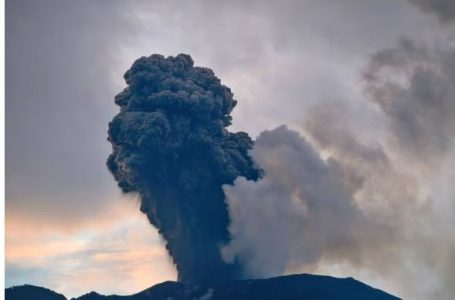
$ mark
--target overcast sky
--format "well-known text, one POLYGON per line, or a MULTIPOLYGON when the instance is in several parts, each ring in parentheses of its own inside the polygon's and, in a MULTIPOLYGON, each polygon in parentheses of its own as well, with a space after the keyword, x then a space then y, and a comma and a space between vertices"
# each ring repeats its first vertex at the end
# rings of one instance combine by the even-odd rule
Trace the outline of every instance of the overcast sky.
MULTIPOLYGON (((234 111, 232 130, 244 130, 255 138, 260 132, 285 124, 305 135, 319 147, 322 157, 334 149, 318 140, 318 135, 308 122, 320 107, 348 107, 347 119, 330 117, 327 122, 349 123, 356 137, 364 142, 380 144, 410 172, 425 172, 436 164, 422 166, 421 162, 443 160, 431 184, 420 173, 415 179, 423 191, 417 199, 427 195, 441 213, 435 214, 444 230, 429 229, 428 236, 441 235, 442 248, 455 252, 453 190, 449 181, 454 164, 451 130, 455 128, 452 121, 438 123, 435 130, 425 127, 420 136, 439 134, 447 150, 429 148, 424 154, 407 149, 409 144, 398 143, 407 137, 406 108, 397 113, 380 99, 366 101, 368 91, 376 91, 361 75, 366 71, 375 72, 375 64, 395 66, 377 53, 390 48, 402 54, 399 40, 404 38, 421 47, 436 49, 434 56, 452 69, 443 74, 455 75, 454 35, 455 9, 449 0, 445 1, 389 0, 181 1, 6 0, 6 286, 26 283, 46 286, 71 297, 93 290, 103 293, 131 294, 165 280, 176 280, 176 274, 158 235, 139 211, 139 201, 121 194, 104 164, 111 149, 107 140, 107 124, 118 111, 112 98, 125 86, 122 76, 136 58, 156 53, 165 55, 190 54, 197 65, 211 68, 224 84, 230 87, 239 103, 234 111)), ((371 265, 344 264, 342 259, 312 270, 334 275, 351 276, 397 295, 412 299, 417 293, 413 287, 422 285, 394 272, 392 277, 371 265)), ((425 280, 425 286, 418 289, 418 295, 446 297, 453 274, 448 272, 440 280, 432 275, 442 272, 437 266, 448 262, 437 261, 408 271, 431 275, 413 276, 412 280, 425 280)), ((454 92, 441 104, 447 120, 455 119, 454 92)), ((436 62, 432 55, 416 54, 412 58, 429 65, 436 62)), ((407 264, 413 265, 421 258, 413 253, 407 264)), ((311 271, 294 266, 292 270, 311 271)))

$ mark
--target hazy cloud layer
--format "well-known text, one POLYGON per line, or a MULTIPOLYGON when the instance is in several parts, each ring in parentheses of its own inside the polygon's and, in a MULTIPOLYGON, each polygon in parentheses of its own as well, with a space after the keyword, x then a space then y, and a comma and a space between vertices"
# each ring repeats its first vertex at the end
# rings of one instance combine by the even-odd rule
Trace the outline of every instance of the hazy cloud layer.
POLYGON ((112 7, 89 1, 33 1, 14 0, 6 2, 6 193, 6 212, 27 215, 31 218, 38 217, 53 222, 77 222, 90 219, 117 194, 108 172, 104 167, 105 156, 109 153, 109 145, 105 141, 108 120, 115 110, 111 104, 114 94, 108 70, 115 61, 111 51, 113 36, 122 32, 118 25, 118 12, 112 7))
POLYGON ((151 286, 153 282, 160 282, 166 280, 176 280, 175 270, 163 246, 157 233, 150 230, 150 226, 144 216, 138 210, 139 203, 129 199, 125 199, 116 203, 116 213, 101 216, 84 228, 74 228, 70 231, 65 231, 55 226, 45 227, 46 224, 38 224, 27 219, 19 219, 9 220, 6 226, 7 232, 15 232, 6 236, 6 286, 28 283, 47 287, 64 294, 69 298, 76 297, 93 290, 106 294, 112 293, 114 287, 117 294, 128 294, 142 290, 151 286))

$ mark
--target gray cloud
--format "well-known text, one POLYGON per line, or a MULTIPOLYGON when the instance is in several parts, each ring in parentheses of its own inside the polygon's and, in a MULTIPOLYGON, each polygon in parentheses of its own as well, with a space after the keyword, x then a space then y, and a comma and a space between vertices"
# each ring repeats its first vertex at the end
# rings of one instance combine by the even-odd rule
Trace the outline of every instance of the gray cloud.
POLYGON ((188 53, 202 65, 211 67, 233 91, 242 104, 234 113, 236 130, 244 130, 256 135, 264 129, 299 121, 302 111, 323 96, 345 95, 349 99, 352 95, 352 86, 347 78, 355 75, 369 53, 392 43, 400 34, 414 37, 419 36, 421 31, 431 29, 429 22, 405 2, 392 0, 378 1, 374 0, 356 1, 305 0, 301 1, 288 0, 279 2, 273 1, 231 1, 227 2, 211 1, 195 1, 183 4, 175 1, 139 1, 125 10, 134 30, 123 47, 127 50, 124 55, 130 59, 125 65, 125 69, 136 58, 149 52, 168 54, 188 53), (283 105, 277 106, 276 99, 280 99, 283 105), (254 120, 249 117, 253 112, 256 116, 254 120))
POLYGON ((8 0, 6 4, 6 150, 7 210, 58 221, 60 213, 71 212, 66 219, 81 219, 92 214, 105 205, 116 192, 108 173, 102 167, 104 158, 109 151, 109 145, 102 142, 106 135, 106 124, 115 112, 111 99, 123 85, 120 74, 138 57, 155 53, 172 54, 189 53, 202 65, 210 65, 243 103, 234 113, 236 120, 235 129, 247 130, 254 135, 264 128, 296 121, 310 102, 322 95, 350 93, 349 86, 339 79, 351 73, 359 63, 363 54, 396 38, 395 28, 402 28, 402 34, 411 35, 420 25, 406 7, 393 0, 380 1, 368 0, 358 4, 352 0, 337 4, 332 1, 287 1, 278 5, 275 1, 229 2, 194 1, 190 4, 173 1, 111 1, 107 3, 88 1, 55 1, 8 0), (370 18, 369 13, 373 6, 376 15, 381 17, 370 18), (277 107, 276 101, 279 97, 285 104, 277 107), (369 39, 372 31, 376 31, 374 42, 369 39), (386 15, 389 20, 386 25, 382 20, 386 15), (253 111, 256 117, 253 122, 250 117, 253 111), (328 82, 334 88, 326 89, 328 82))
POLYGON ((231 230, 234 240, 222 250, 226 259, 240 258, 248 262, 250 272, 255 276, 270 276, 293 270, 317 270, 327 264, 345 263, 351 266, 350 273, 362 270, 392 279, 384 287, 406 298, 422 297, 427 298, 450 299, 454 291, 450 282, 455 276, 451 268, 454 257, 454 241, 453 235, 455 208, 453 201, 455 190, 449 185, 445 184, 454 155, 453 138, 455 106, 453 50, 448 46, 433 48, 420 46, 409 40, 401 40, 396 47, 383 50, 373 55, 362 76, 368 101, 353 103, 342 101, 322 101, 305 112, 303 130, 316 148, 311 147, 305 138, 282 127, 260 135, 252 155, 265 171, 265 177, 257 183, 238 178, 233 187, 225 186, 232 221, 231 230), (373 123, 365 122, 359 111, 372 115, 378 115, 373 123), (415 288, 415 282, 427 282, 415 288), (400 281, 404 277, 409 278, 407 282, 400 281))
MULTIPOLYGON (((380 135, 368 142, 364 142, 358 134, 360 124, 356 124, 356 114, 348 107, 341 103, 333 102, 325 102, 307 111, 303 127, 309 138, 317 145, 317 149, 325 152, 340 163, 347 170, 362 178, 363 185, 357 194, 357 198, 361 205, 375 212, 385 213, 390 215, 388 222, 394 222, 403 219, 394 214, 403 205, 417 199, 417 184, 414 178, 402 170, 398 169, 384 146, 380 135)), ((374 135, 374 131, 370 129, 369 133, 374 135)))
POLYGON ((117 193, 109 174, 104 167, 105 156, 109 153, 109 146, 106 142, 106 125, 115 110, 111 103, 114 95, 110 78, 110 67, 115 61, 112 47, 114 38, 122 35, 121 20, 115 7, 91 1, 35 1, 13 0, 6 2, 6 203, 7 215, 20 214, 29 218, 37 218, 49 223, 68 222, 76 223, 96 215, 117 193))
POLYGON ((363 77, 366 84, 365 90, 369 97, 382 111, 386 115, 392 139, 395 144, 408 154, 415 155, 417 159, 437 159, 448 152, 454 142, 453 135, 455 128, 455 88, 453 84, 455 80, 455 50, 451 48, 433 49, 418 45, 410 40, 402 38, 396 47, 379 51, 373 55, 363 77))
MULTIPOLYGON (((396 290, 406 298, 426 298, 451 299, 454 292, 453 287, 449 282, 455 278, 452 265, 455 256, 453 235, 455 208, 453 201, 455 191, 447 181, 451 174, 454 151, 453 137, 455 109, 453 82, 455 82, 453 66, 455 56, 452 47, 443 44, 436 48, 420 46, 409 40, 401 40, 396 47, 379 51, 372 56, 363 77, 368 98, 372 102, 366 102, 364 108, 372 105, 379 108, 380 119, 386 126, 377 131, 378 123, 369 124, 360 122, 358 112, 340 103, 324 101, 305 114, 304 130, 319 149, 362 178, 363 184, 356 194, 356 198, 361 207, 374 213, 381 221, 394 229, 391 234, 395 241, 389 244, 395 254, 402 258, 385 270, 375 263, 369 268, 398 281, 403 276, 421 282, 428 282, 417 287, 404 283, 396 290), (368 139, 361 135, 361 131, 369 133, 368 139), (439 244, 437 252, 434 246, 439 244)), ((380 250, 371 256, 382 262, 391 260, 389 252, 380 250)))
POLYGON ((436 15, 441 21, 445 22, 454 21, 455 19, 455 2, 451 0, 408 0, 412 3, 418 6, 422 11, 436 15))
POLYGON ((363 179, 347 169, 334 159, 323 160, 315 149, 299 134, 283 126, 271 131, 265 131, 258 137, 252 155, 265 172, 264 178, 256 182, 248 181, 242 178, 237 179, 233 187, 225 185, 231 219, 230 231, 234 240, 222 250, 224 257, 229 261, 236 258, 246 263, 251 276, 264 277, 278 275, 295 266, 303 266, 310 268, 317 265, 323 256, 336 257, 341 260, 350 260, 356 264, 361 264, 367 253, 375 253, 393 239, 394 235, 390 234, 388 225, 377 223, 375 216, 363 211, 354 198, 354 194, 363 186, 363 179))
MULTIPOLYGON (((373 276, 369 279, 376 285, 410 300, 419 297, 428 298, 449 299, 454 291, 449 283, 454 274, 450 266, 442 262, 453 262, 454 240, 450 233, 454 225, 452 217, 443 218, 444 213, 438 207, 445 199, 433 199, 434 195, 425 193, 429 186, 428 178, 414 177, 412 165, 408 166, 394 156, 390 157, 381 146, 362 143, 357 136, 339 121, 351 115, 341 107, 332 110, 326 105, 308 115, 305 131, 318 148, 313 148, 303 136, 284 127, 262 133, 258 138, 252 156, 265 171, 264 178, 255 183, 241 178, 237 179, 233 186, 225 186, 231 221, 230 232, 234 240, 221 250, 227 262, 237 258, 245 263, 250 274, 255 277, 265 277, 298 271, 315 272, 331 265, 344 265, 349 266, 343 274, 360 276, 364 270, 373 276), (388 278, 389 281, 377 281, 373 278, 388 278), (328 155, 327 159, 321 158, 320 153, 328 155), (421 282, 417 288, 415 282, 421 282), (437 244, 438 251, 433 250, 437 244)), ((431 176, 448 176, 435 173, 431 176)), ((448 197, 455 193, 451 190, 448 197)))

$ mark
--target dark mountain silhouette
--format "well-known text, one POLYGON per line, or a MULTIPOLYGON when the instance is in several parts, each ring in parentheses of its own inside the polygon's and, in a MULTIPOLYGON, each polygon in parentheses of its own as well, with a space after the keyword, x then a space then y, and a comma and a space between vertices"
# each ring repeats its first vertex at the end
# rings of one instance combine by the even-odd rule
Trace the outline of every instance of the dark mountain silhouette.
POLYGON ((30 285, 25 285, 21 286, 17 286, 5 289, 5 299, 14 300, 66 300, 66 297, 51 290, 46 288, 30 285))
MULTIPOLYGON (((242 280, 220 283, 186 283, 166 281, 131 296, 119 296, 115 295, 105 296, 92 292, 71 300, 194 300, 244 300, 292 300, 296 299, 311 300, 398 300, 398 298, 362 283, 352 278, 338 278, 316 275, 302 274, 277 277, 268 279, 242 280)), ((65 300, 65 297, 50 290, 44 288, 28 285, 6 288, 6 300, 65 300)))

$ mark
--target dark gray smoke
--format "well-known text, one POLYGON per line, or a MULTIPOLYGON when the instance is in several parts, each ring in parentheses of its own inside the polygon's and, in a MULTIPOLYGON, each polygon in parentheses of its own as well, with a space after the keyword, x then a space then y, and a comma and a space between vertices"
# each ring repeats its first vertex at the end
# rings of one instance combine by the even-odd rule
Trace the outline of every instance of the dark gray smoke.
POLYGON ((398 147, 420 160, 425 161, 439 160, 441 156, 450 151, 453 144, 453 131, 455 127, 455 120, 454 116, 455 106, 454 96, 455 92, 455 49, 451 47, 436 48, 434 49, 422 46, 408 39, 401 39, 397 46, 379 51, 373 55, 367 67, 363 77, 366 84, 365 88, 370 100, 377 104, 386 117, 390 128, 392 141, 398 147))
POLYGON ((124 76, 128 86, 116 96, 115 103, 120 106, 120 111, 109 125, 109 139, 114 149, 108 159, 107 164, 123 192, 138 192, 141 199, 141 210, 158 230, 165 240, 167 249, 177 267, 179 281, 205 281, 234 279, 242 276, 242 270, 239 263, 228 264, 221 259, 219 247, 229 242, 229 234, 227 228, 229 221, 222 184, 231 184, 239 175, 255 181, 259 174, 247 152, 252 148, 253 142, 245 132, 231 133, 225 129, 231 124, 231 112, 237 103, 228 87, 224 86, 209 68, 193 67, 193 61, 189 55, 181 54, 174 57, 165 57, 158 55, 138 58, 124 76))
POLYGON ((451 0, 408 0, 412 3, 418 6, 422 11, 427 13, 431 13, 437 16, 440 21, 444 22, 455 21, 455 1, 451 0))

